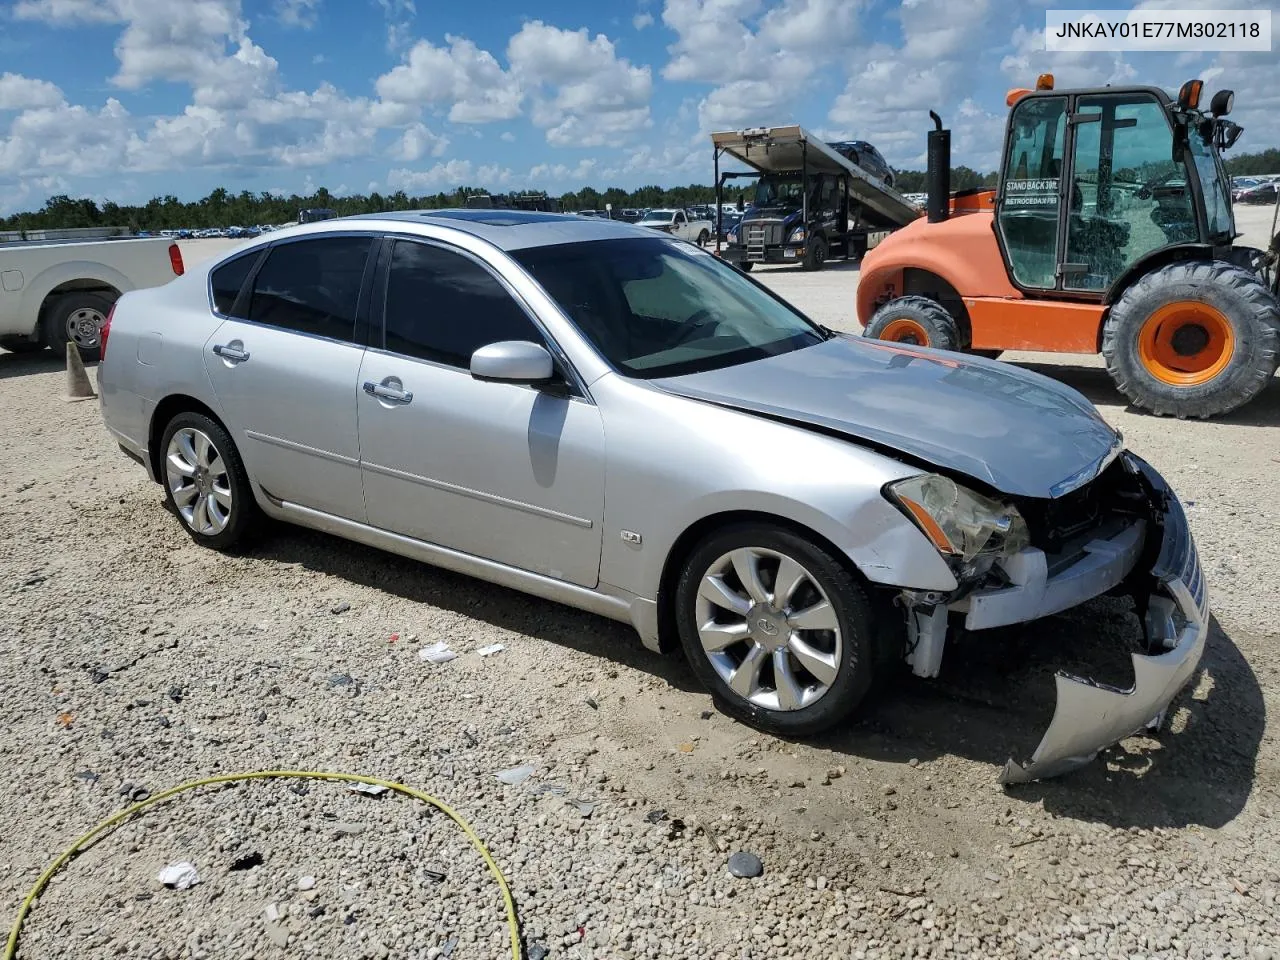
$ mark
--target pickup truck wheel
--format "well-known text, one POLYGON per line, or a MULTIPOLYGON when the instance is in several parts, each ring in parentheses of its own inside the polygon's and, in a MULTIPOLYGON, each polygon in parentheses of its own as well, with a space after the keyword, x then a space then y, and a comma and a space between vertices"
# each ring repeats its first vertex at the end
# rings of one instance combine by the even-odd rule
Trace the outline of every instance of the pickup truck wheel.
POLYGON ((186 412, 176 415, 166 426, 161 443, 163 458, 161 464, 166 503, 196 543, 218 550, 231 549, 244 541, 257 514, 257 507, 246 470, 232 439, 221 425, 203 414, 186 412))
POLYGON ((0 347, 13 353, 22 354, 33 353, 45 349, 45 344, 41 341, 22 338, 0 338, 0 347))
POLYGON ((707 230, 703 230, 698 234, 697 242, 700 247, 706 245, 710 239, 710 235, 707 230))
POLYGON ((112 301, 100 295, 91 293, 69 293, 57 298, 47 309, 43 333, 45 344, 56 351, 62 350, 67 342, 75 343, 83 359, 87 361, 97 361, 100 355, 101 329, 112 306, 112 301))
POLYGON ((759 729, 787 736, 808 736, 844 722, 871 691, 880 667, 872 608, 858 580, 829 551, 798 533, 765 522, 738 523, 710 535, 689 556, 676 586, 674 601, 680 639, 691 667, 723 711, 759 729))
POLYGON ((738 264, 739 268, 744 272, 750 272, 754 264, 750 261, 743 261, 738 264))

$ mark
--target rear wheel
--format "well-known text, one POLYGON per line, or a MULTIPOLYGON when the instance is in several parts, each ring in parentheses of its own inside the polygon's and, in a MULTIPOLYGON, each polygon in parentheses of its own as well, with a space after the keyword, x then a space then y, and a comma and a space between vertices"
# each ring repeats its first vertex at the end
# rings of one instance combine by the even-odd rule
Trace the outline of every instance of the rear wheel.
POLYGON ((164 452, 161 469, 167 503, 196 543, 218 550, 227 550, 243 542, 258 513, 246 469, 231 438, 220 424, 201 413, 185 412, 174 417, 164 431, 161 448, 164 452))
POLYGON ((1146 275, 1122 294, 1110 311, 1103 330, 1102 352, 1109 372, 1121 393, 1135 405, 1158 415, 1203 418, 1226 413, 1246 403, 1264 389, 1275 371, 1280 350, 1280 304, 1255 274, 1224 261, 1191 261, 1169 264, 1146 275))
POLYGON ((744 272, 750 272, 754 264, 750 261, 743 261, 737 265, 744 272))
POLYGON ((942 305, 927 297, 911 295, 891 300, 877 310, 864 330, 864 336, 893 342, 951 350, 958 349, 959 333, 955 321, 942 305))
POLYGON ((680 639, 691 666, 724 711, 762 730, 796 736, 816 734, 845 720, 870 692, 877 668, 870 605, 855 577, 828 551, 795 532, 762 522, 737 524, 711 535, 692 553, 677 584, 675 600, 680 639))
POLYGON ((710 233, 706 230, 702 230, 698 236, 697 242, 699 246, 705 246, 708 242, 710 238, 710 233))
POLYGON ((74 342, 85 361, 99 360, 101 341, 101 329, 114 301, 100 295, 91 293, 69 293, 59 297, 50 304, 45 317, 43 336, 45 344, 56 351, 65 352, 65 343, 74 342))

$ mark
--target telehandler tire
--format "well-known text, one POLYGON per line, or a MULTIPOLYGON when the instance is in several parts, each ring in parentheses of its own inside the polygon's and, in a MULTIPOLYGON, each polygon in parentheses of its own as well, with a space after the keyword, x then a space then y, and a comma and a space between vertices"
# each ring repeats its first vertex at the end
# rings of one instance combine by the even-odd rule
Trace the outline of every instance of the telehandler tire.
POLYGON ((1255 397, 1272 380, 1280 354, 1280 304, 1256 274, 1227 261, 1180 261, 1155 269, 1124 291, 1110 310, 1103 328, 1101 348, 1108 371, 1120 392, 1136 406, 1162 416, 1205 418, 1233 411, 1255 397))
POLYGON ((936 301, 924 296, 910 295, 890 300, 877 310, 866 327, 863 335, 867 337, 906 344, 931 347, 948 350, 957 350, 960 340, 958 326, 948 311, 936 301))

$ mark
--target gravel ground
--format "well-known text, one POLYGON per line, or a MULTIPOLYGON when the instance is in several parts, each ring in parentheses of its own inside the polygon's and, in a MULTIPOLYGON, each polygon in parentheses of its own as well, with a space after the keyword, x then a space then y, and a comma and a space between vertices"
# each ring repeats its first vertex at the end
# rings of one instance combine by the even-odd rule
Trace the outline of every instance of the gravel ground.
MULTIPOLYGON (((145 791, 230 771, 279 768, 343 770, 400 781, 438 796, 472 822, 512 883, 529 943, 574 960, 676 957, 751 960, 828 957, 1280 957, 1280 752, 1273 715, 1280 709, 1276 529, 1280 522, 1280 385, 1238 415, 1209 423, 1175 423, 1127 411, 1093 360, 1021 357, 1084 390, 1183 494, 1209 577, 1216 616, 1203 669, 1161 734, 1132 738, 1071 778, 1006 790, 993 785, 1001 762, 1031 750, 1052 707, 1052 669, 1118 658, 1137 629, 1127 603, 1113 600, 951 650, 938 682, 896 681, 850 730, 802 744, 762 736, 715 713, 681 660, 648 654, 625 627, 325 536, 277 526, 252 551, 229 557, 196 548, 162 506, 161 492, 108 441, 95 404, 64 404, 58 359, 0 353, 0 404, 8 434, 0 460, 0 738, 3 770, 0 899, 11 917, 39 872, 74 838, 145 791), (763 877, 731 878, 726 860, 739 849, 760 855, 763 877), (423 662, 418 650, 443 639, 460 655, 445 665, 423 662), (494 774, 525 763, 535 768, 528 781, 506 786, 494 774)), ((359 796, 340 784, 273 781, 199 791, 164 802, 105 838, 57 877, 26 924, 22 957, 504 957, 502 903, 480 860, 451 821, 408 798, 359 796), (202 882, 185 892, 161 887, 156 872, 181 859, 195 863, 202 882)), ((778 268, 759 275, 816 317, 835 323, 852 307, 856 267, 809 275, 778 268)), ((217 247, 189 244, 188 263, 217 247)))

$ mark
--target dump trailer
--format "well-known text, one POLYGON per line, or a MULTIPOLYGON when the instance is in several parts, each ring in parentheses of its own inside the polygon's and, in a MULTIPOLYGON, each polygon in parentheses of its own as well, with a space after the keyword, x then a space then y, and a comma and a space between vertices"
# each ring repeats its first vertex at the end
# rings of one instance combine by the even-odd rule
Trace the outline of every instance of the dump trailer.
POLYGON ((805 269, 818 270, 828 258, 860 258, 879 236, 912 222, 923 214, 920 207, 797 124, 712 133, 717 197, 716 236, 725 235, 720 223, 724 183, 737 178, 756 179, 755 195, 737 228, 727 231, 727 245, 716 250, 721 257, 747 271, 756 263, 801 263, 805 269), (721 157, 727 156, 752 169, 721 173, 721 157))

